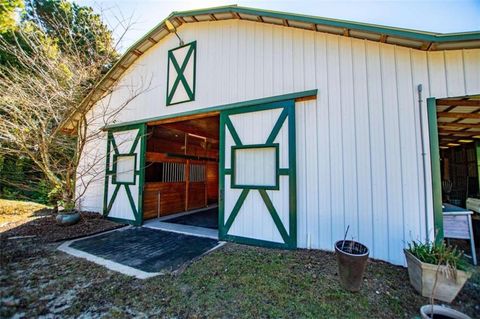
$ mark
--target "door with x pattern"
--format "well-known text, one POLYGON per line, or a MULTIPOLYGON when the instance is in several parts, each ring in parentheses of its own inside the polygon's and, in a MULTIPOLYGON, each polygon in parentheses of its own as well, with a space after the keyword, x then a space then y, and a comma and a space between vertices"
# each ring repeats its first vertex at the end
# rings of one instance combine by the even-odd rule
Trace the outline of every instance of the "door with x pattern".
POLYGON ((196 66, 196 41, 192 42, 168 51, 167 80, 167 92, 166 105, 172 105, 191 101, 195 100, 195 88, 196 66))
POLYGON ((139 125, 133 125, 108 131, 106 165, 104 204, 103 214, 111 219, 129 223, 135 225, 141 225, 143 218, 142 204, 143 202, 142 198, 144 178, 144 158, 146 142, 145 133, 146 131, 144 123, 139 125))
POLYGON ((288 248, 295 248, 297 243, 296 232, 296 190, 295 137, 295 117, 294 100, 266 104, 224 111, 220 115, 220 177, 219 233, 220 239, 249 244, 288 248))

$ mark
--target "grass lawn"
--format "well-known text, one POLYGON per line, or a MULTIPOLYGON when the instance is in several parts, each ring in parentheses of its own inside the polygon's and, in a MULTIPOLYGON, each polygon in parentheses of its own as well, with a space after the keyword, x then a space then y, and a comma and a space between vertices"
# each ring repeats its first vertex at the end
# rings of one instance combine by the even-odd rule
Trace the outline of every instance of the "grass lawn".
MULTIPOLYGON (((0 278, 0 318, 16 316, 33 317, 44 315, 48 317, 77 318, 129 318, 133 317, 202 318, 262 317, 268 318, 410 318, 417 316, 419 307, 429 301, 417 294, 409 284, 406 269, 375 261, 370 261, 361 291, 357 293, 346 292, 339 286, 334 254, 316 250, 299 250, 291 251, 268 249, 232 244, 228 244, 195 262, 178 275, 159 276, 146 280, 140 280, 116 273, 94 264, 57 251, 57 244, 38 240, 34 238, 10 239, 0 233, 2 252, 0 278)), ((478 270, 451 306, 464 311, 472 317, 480 313, 480 275, 478 270)))

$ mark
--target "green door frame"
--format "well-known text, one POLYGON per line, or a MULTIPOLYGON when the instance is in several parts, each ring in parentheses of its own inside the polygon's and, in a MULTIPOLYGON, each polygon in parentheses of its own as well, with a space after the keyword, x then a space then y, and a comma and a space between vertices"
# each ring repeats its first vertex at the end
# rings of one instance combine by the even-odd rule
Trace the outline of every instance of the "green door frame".
POLYGON ((441 176, 440 159, 439 139, 437 121, 436 98, 432 97, 427 99, 428 125, 429 130, 430 150, 432 184, 432 192, 434 220, 434 226, 435 242, 439 243, 443 241, 444 236, 443 221, 442 196, 441 176))
POLYGON ((107 219, 119 222, 126 223, 137 226, 143 225, 143 194, 145 174, 146 139, 146 123, 141 124, 135 124, 115 127, 108 129, 107 136, 107 144, 104 191, 103 214, 107 219), (135 155, 135 163, 134 182, 132 183, 116 182, 116 164, 114 161, 112 169, 110 171, 110 154, 113 150, 113 159, 122 156, 128 156, 135 155), (130 220, 108 216, 111 208, 120 188, 124 186, 131 206, 136 220, 130 220), (120 154, 113 133, 124 131, 138 129, 138 132, 129 152, 124 154, 120 154), (129 188, 131 185, 138 186, 138 199, 137 209, 136 207, 129 188), (108 198, 108 187, 111 179, 112 184, 116 184, 114 192, 109 202, 108 198), (138 143, 140 143, 140 154, 135 153, 138 143), (139 170, 136 169, 136 164, 139 160, 139 170))
MULTIPOLYGON (((219 202, 218 226, 219 228, 219 239, 241 243, 269 247, 293 249, 297 247, 296 175, 296 152, 295 129, 295 99, 264 104, 241 107, 220 112, 220 138, 219 191, 220 195, 219 202), (232 210, 227 221, 224 220, 225 214, 224 191, 225 193, 225 175, 229 175, 234 179, 234 169, 233 165, 230 169, 225 169, 225 147, 226 129, 228 129, 234 140, 235 144, 232 148, 232 156, 235 149, 249 147, 278 147, 278 144, 273 143, 282 126, 287 119, 288 123, 288 135, 289 165, 288 169, 282 169, 277 166, 277 176, 282 175, 289 176, 289 231, 287 232, 276 211, 266 191, 266 188, 261 186, 242 186, 243 190, 232 210), (229 235, 228 232, 245 199, 250 191, 258 191, 260 194, 284 242, 280 243, 232 235, 229 235), (229 117, 229 115, 275 109, 279 109, 283 109, 265 144, 243 145, 229 117)), ((232 188, 239 188, 232 180, 232 188)), ((234 162, 232 158, 232 166, 234 162)))

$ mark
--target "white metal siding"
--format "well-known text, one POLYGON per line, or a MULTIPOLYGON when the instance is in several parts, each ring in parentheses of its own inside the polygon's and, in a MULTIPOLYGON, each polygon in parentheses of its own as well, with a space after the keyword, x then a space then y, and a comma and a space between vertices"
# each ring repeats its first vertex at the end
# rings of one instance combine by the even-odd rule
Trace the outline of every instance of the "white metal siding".
MULTIPOLYGON (((244 21, 232 20, 191 24, 180 27, 179 33, 186 43, 197 40, 196 101, 165 107, 167 51, 179 45, 174 35, 163 40, 140 58, 121 80, 122 90, 97 105, 99 109, 108 102, 112 107, 117 106, 129 95, 129 90, 151 81, 149 91, 141 95, 119 114, 117 123, 129 121, 310 89, 318 89, 317 100, 297 103, 297 160, 298 246, 332 250, 334 241, 342 237, 346 226, 350 225, 350 236, 361 241, 371 248, 371 256, 398 264, 404 264, 402 249, 408 240, 425 238, 427 221, 430 232, 433 226, 431 202, 430 163, 427 159, 427 203, 425 203, 421 141, 420 116, 418 109, 417 84, 423 84, 424 107, 426 98, 480 94, 480 49, 441 52, 425 52, 391 45, 296 29, 244 21)), ((424 125, 423 136, 428 137, 426 112, 423 116, 424 125)), ((86 197, 102 188, 92 186, 86 197)), ((103 203, 99 200, 96 205, 99 211, 103 203)), ((428 143, 425 158, 429 159, 428 143)))

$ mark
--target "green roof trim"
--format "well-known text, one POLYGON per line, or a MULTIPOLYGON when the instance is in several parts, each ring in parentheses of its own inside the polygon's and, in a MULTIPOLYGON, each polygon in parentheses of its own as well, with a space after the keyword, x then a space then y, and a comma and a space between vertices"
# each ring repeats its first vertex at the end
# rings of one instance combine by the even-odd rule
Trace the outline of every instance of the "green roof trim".
POLYGON ((335 27, 360 30, 375 33, 389 35, 393 35, 406 38, 430 42, 444 42, 461 41, 480 40, 480 31, 452 33, 438 33, 408 29, 385 26, 365 23, 343 20, 320 17, 284 12, 230 5, 226 6, 202 9, 186 11, 173 12, 170 17, 180 17, 230 12, 241 13, 281 19, 292 20, 308 23, 324 25, 335 27))

